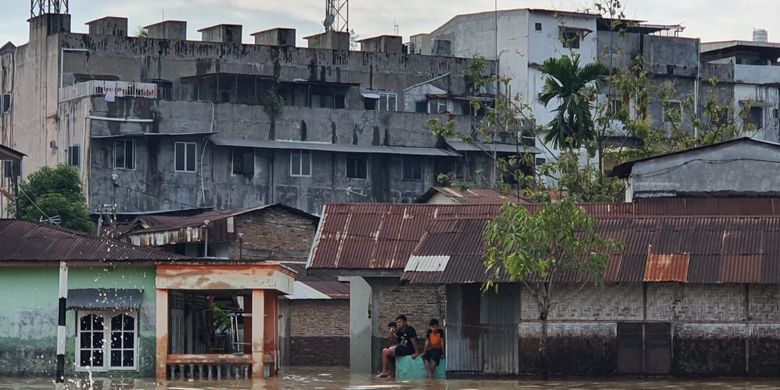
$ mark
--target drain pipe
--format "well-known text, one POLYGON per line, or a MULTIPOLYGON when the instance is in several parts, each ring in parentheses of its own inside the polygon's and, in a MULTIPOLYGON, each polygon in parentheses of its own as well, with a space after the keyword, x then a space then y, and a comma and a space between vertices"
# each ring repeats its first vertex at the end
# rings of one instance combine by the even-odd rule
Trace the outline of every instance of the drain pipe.
POLYGON ((208 226, 210 222, 209 220, 205 220, 203 221, 204 233, 204 254, 203 258, 208 257, 208 226))

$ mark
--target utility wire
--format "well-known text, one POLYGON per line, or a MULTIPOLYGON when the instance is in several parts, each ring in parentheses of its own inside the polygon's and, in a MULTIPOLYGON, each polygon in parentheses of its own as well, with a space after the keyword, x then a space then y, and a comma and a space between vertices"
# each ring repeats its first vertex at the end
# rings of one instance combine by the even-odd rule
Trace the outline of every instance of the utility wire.
POLYGON ((23 190, 22 186, 19 185, 18 188, 22 193, 38 210, 42 215, 46 217, 48 222, 51 223, 51 217, 48 216, 38 205, 38 204, 33 201, 27 193, 23 190))

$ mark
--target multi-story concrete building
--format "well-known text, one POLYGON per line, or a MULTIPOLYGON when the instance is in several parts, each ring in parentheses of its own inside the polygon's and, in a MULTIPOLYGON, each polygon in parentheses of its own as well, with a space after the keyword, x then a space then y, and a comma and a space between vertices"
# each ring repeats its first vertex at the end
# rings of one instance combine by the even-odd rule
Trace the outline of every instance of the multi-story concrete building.
MULTIPOLYGON (((579 54, 581 66, 597 62, 603 63, 611 70, 625 70, 635 65, 640 55, 651 82, 651 92, 657 95, 665 90, 675 110, 686 97, 697 95, 699 39, 678 37, 683 27, 676 25, 653 25, 637 21, 624 21, 619 24, 592 13, 531 9, 516 9, 485 12, 456 16, 429 34, 419 34, 411 37, 410 50, 414 53, 435 55, 446 54, 467 58, 478 56, 497 61, 500 77, 510 77, 510 93, 529 105, 538 125, 545 125, 554 118, 554 106, 544 107, 537 99, 544 85, 544 77, 539 68, 548 59, 570 54, 579 54), (667 84, 672 88, 661 88, 667 84)), ((652 103, 648 109, 648 116, 659 125, 669 121, 670 116, 658 99, 651 99, 652 103)), ((612 105, 634 105, 633 100, 609 96, 609 90, 603 90, 602 99, 609 99, 612 105)), ((548 158, 559 153, 550 144, 544 152, 548 158)), ((542 146, 543 134, 537 136, 536 146, 542 146)), ((683 124, 690 123, 690 118, 683 118, 683 124)))
POLYGON ((254 33, 254 44, 242 44, 242 26, 219 25, 202 29, 202 41, 187 40, 185 21, 166 21, 146 27, 148 37, 128 37, 128 20, 112 16, 88 22, 89 34, 73 33, 68 13, 44 13, 30 18, 30 42, 17 47, 6 45, 0 52, 1 84, 10 104, 3 118, 2 143, 26 152, 25 175, 44 165, 69 164, 80 169, 91 210, 112 203, 126 214, 201 208, 229 209, 281 202, 310 212, 319 212, 325 201, 378 201, 411 202, 433 185, 439 173, 456 172, 469 177, 468 169, 477 170, 486 165, 475 160, 481 152, 470 145, 448 143, 431 135, 427 123, 433 114, 450 117, 467 132, 475 117, 471 115, 468 98, 473 92, 464 75, 471 59, 404 54, 398 37, 386 36, 361 41, 363 51, 349 51, 349 34, 332 31, 307 38, 310 48, 294 48, 295 29, 275 29, 254 33), (473 154, 469 164, 462 163, 473 154))
POLYGON ((709 99, 716 99, 720 104, 732 105, 734 119, 738 125, 749 130, 747 135, 764 140, 776 142, 780 141, 780 121, 777 116, 780 106, 780 78, 780 43, 767 42, 764 30, 757 30, 753 41, 728 41, 703 43, 701 48, 702 76, 704 80, 711 79, 715 84, 703 83, 706 96, 702 96, 703 105, 709 99), (750 126, 743 126, 745 121, 749 122, 750 126))

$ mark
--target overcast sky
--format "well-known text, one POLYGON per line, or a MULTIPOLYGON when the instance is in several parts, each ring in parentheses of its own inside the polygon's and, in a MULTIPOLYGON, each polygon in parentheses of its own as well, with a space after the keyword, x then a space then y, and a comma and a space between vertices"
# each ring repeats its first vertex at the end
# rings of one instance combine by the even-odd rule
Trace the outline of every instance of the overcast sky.
MULTIPOLYGON (((249 33, 275 27, 295 27, 299 38, 322 30, 321 21, 324 17, 325 0, 69 0, 73 32, 86 32, 85 22, 108 15, 128 17, 131 34, 139 27, 157 22, 163 19, 188 20, 188 38, 194 40, 201 38, 196 29, 220 23, 243 24, 245 43, 253 42, 249 33)), ((627 17, 662 24, 682 24, 687 27, 682 36, 699 37, 704 41, 750 39, 754 26, 768 29, 770 41, 780 41, 780 0, 623 0, 627 17)), ((350 26, 361 37, 392 33, 396 23, 405 42, 411 34, 429 32, 457 14, 493 10, 495 0, 350 0, 350 26)), ((3 4, 0 10, 0 45, 9 40, 18 45, 27 42, 27 20, 29 16, 29 0, 0 0, 3 4)), ((590 6, 593 0, 498 0, 498 9, 519 8, 543 8, 561 10, 581 10, 590 6)))

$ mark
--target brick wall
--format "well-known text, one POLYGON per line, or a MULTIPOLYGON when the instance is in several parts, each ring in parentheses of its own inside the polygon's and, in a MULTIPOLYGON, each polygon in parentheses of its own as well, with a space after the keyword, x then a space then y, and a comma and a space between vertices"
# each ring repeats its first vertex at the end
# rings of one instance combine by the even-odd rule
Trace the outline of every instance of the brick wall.
MULTIPOLYGON (((607 375, 616 373, 618 356, 616 327, 618 322, 667 322, 672 324, 672 373, 679 375, 704 376, 741 375, 775 376, 780 374, 780 297, 780 286, 708 285, 697 285, 673 283, 655 283, 646 285, 646 293, 642 284, 624 284, 585 288, 573 299, 555 307, 549 317, 551 372, 560 374, 607 375)), ((536 305, 525 289, 521 297, 522 322, 519 326, 521 371, 534 372, 539 370, 538 342, 540 330, 536 305)), ((557 287, 558 297, 565 296, 571 292, 571 288, 557 287)))
POLYGON ((381 360, 381 349, 384 345, 386 340, 388 322, 393 321, 400 314, 406 315, 409 324, 415 328, 419 335, 424 333, 431 318, 444 319, 446 303, 445 286, 421 285, 400 285, 397 278, 376 279, 366 279, 372 288, 371 316, 372 324, 372 345, 373 367, 376 372, 380 368, 381 360))
POLYGON ((296 300, 290 302, 290 352, 289 364, 301 366, 349 366, 349 300, 296 300))
MULTIPOLYGON (((242 258, 247 259, 267 259, 273 257, 278 260, 305 260, 312 244, 317 225, 317 221, 280 208, 268 208, 251 213, 241 215, 235 218, 236 231, 244 234, 243 241, 242 258)), ((236 259, 239 255, 239 240, 231 242, 230 255, 236 259)))

